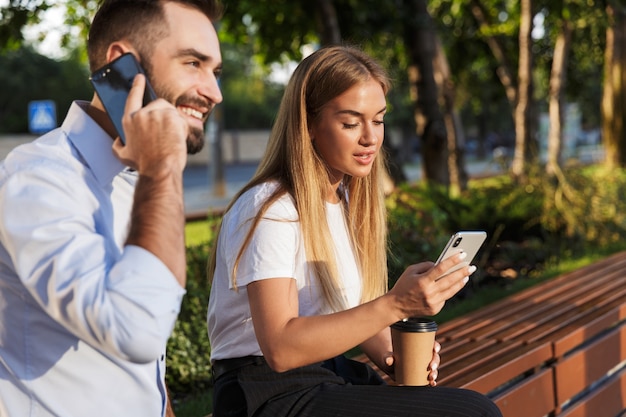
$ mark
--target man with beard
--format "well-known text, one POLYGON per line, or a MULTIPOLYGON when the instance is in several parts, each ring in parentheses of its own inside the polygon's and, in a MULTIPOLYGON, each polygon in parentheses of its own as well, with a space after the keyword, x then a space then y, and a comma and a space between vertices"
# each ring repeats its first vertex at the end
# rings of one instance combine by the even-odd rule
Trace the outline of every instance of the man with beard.
POLYGON ((213 107, 223 100, 217 81, 221 71, 221 55, 214 22, 219 16, 219 6, 212 0, 105 0, 93 20, 87 48, 92 71, 128 52, 136 55, 159 98, 142 108, 142 99, 146 81, 142 75, 136 77, 124 110, 123 125, 127 144, 122 144, 97 95, 89 102, 74 101, 61 127, 11 152, 0 166, 0 416, 164 416, 169 404, 164 381, 166 344, 175 323, 185 289, 186 272, 182 175, 188 152, 197 152, 203 147, 204 124, 213 107))

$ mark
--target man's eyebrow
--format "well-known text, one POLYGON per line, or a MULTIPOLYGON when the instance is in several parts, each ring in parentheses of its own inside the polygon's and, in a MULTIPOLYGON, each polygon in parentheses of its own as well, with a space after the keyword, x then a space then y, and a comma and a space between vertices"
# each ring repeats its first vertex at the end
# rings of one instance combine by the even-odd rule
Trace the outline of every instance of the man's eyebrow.
POLYGON ((181 57, 193 57, 203 62, 209 62, 213 61, 213 57, 212 57, 201 52, 194 48, 186 48, 188 49, 183 49, 178 51, 176 55, 176 57, 180 58, 181 57))

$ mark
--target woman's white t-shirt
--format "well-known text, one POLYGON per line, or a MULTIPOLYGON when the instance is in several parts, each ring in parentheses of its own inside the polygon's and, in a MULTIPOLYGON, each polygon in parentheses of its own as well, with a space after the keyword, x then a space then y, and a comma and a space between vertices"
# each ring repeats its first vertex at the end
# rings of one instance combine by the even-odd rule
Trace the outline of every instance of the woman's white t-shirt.
MULTIPOLYGON (((232 274, 235 260, 259 209, 277 187, 277 183, 269 182, 254 187, 243 194, 224 216, 220 233, 217 250, 216 268, 212 285, 208 309, 208 329, 211 346, 211 358, 215 360, 262 354, 254 333, 246 287, 250 282, 272 278, 292 278, 296 280, 298 290, 299 316, 309 316, 331 313, 323 302, 319 285, 307 263, 297 212, 290 195, 286 194, 271 205, 257 226, 250 243, 241 257, 237 271, 237 290, 232 287, 232 274)), ((344 216, 342 203, 336 204, 326 203, 327 220, 335 248, 337 265, 348 307, 353 307, 359 304, 362 289, 361 278, 349 237, 344 216)), ((286 301, 276 299, 276 304, 286 301)))

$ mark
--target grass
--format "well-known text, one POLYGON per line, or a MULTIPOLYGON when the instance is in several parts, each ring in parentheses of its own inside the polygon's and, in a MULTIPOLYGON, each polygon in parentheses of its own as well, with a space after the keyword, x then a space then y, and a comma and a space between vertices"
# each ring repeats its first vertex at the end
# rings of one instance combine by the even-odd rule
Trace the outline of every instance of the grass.
POLYGON ((187 223, 185 229, 185 239, 187 247, 199 245, 206 242, 210 241, 213 235, 212 222, 205 220, 201 221, 195 221, 187 223))

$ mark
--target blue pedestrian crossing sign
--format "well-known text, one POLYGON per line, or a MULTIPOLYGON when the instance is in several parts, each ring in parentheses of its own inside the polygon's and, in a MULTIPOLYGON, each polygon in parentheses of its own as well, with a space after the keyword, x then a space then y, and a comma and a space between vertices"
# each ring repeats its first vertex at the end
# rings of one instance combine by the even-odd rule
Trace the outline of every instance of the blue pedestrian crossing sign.
POLYGON ((54 101, 50 100, 41 100, 39 101, 31 101, 28 106, 29 122, 29 132, 36 134, 40 134, 45 133, 57 127, 56 114, 56 106, 54 101))

